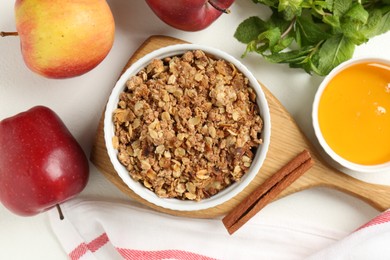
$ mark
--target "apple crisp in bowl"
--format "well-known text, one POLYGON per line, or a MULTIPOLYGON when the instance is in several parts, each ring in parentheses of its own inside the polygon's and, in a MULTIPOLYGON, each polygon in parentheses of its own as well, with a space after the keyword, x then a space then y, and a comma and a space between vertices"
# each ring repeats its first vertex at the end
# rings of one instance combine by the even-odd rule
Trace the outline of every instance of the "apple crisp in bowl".
POLYGON ((132 65, 121 77, 114 88, 106 107, 104 123, 105 140, 110 160, 121 178, 135 193, 155 205, 174 210, 199 210, 216 206, 232 198, 244 189, 257 174, 265 158, 270 140, 270 118, 266 98, 256 79, 244 66, 231 56, 216 49, 192 44, 179 44, 159 49, 145 56, 132 65))

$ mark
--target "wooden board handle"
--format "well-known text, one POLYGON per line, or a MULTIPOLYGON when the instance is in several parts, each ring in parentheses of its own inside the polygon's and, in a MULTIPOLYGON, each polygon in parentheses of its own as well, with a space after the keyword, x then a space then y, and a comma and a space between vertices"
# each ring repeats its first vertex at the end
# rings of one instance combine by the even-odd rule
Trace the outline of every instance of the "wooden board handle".
POLYGON ((389 186, 375 184, 371 184, 346 175, 338 175, 333 177, 332 178, 332 182, 325 182, 324 180, 323 186, 324 186, 338 190, 358 198, 364 201, 376 209, 380 211, 384 211, 390 208, 390 191, 389 186), (343 182, 343 185, 338 184, 343 182))

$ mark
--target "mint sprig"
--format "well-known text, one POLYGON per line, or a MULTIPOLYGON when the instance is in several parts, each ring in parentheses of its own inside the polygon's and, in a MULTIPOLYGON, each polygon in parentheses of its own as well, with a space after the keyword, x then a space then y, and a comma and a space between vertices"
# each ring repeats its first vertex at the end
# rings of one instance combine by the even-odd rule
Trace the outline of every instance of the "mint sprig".
POLYGON ((250 17, 243 21, 236 30, 234 37, 247 46, 243 57, 249 52, 257 52, 267 60, 274 63, 288 63, 291 68, 301 68, 310 73, 315 73, 322 76, 326 75, 336 66, 352 57, 356 46, 366 42, 371 38, 390 30, 390 0, 309 0, 252 0, 253 2, 268 6, 272 10, 272 15, 266 21, 256 16, 250 17))

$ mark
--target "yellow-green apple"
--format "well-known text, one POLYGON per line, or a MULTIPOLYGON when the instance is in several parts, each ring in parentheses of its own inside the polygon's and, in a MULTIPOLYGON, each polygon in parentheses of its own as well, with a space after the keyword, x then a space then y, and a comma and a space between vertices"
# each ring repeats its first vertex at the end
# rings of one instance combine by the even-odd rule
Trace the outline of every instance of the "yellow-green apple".
POLYGON ((114 39, 115 25, 113 16, 109 6, 105 0, 16 0, 15 5, 15 12, 16 28, 20 37, 21 49, 24 60, 26 64, 32 71, 49 78, 67 78, 81 75, 89 71, 98 65, 107 55, 112 47, 114 39))
POLYGON ((228 8, 229 8, 235 0, 146 0, 147 3, 153 11, 162 21, 175 28, 186 31, 198 31, 206 28, 218 18, 222 13, 226 13, 228 8))
POLYGON ((89 175, 89 168, 88 159, 79 144, 56 113, 52 110, 44 106, 36 106, 26 111, 0 121, 0 202, 13 213, 23 216, 31 216, 47 210, 73 197, 82 191, 87 183, 89 175))

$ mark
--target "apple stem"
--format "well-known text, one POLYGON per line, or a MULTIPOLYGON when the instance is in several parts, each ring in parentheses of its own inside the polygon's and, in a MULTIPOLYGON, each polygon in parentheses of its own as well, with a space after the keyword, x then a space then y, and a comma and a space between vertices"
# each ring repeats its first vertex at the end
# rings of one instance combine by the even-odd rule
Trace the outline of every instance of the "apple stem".
POLYGON ((18 36, 18 32, 5 32, 1 31, 0 34, 1 37, 14 36, 18 36))
POLYGON ((63 220, 64 218, 64 217, 63 213, 59 204, 56 204, 56 206, 59 216, 60 220, 63 220))
POLYGON ((211 0, 208 0, 208 3, 213 7, 219 11, 224 13, 229 14, 230 12, 230 10, 229 9, 225 9, 218 6, 211 0))

